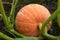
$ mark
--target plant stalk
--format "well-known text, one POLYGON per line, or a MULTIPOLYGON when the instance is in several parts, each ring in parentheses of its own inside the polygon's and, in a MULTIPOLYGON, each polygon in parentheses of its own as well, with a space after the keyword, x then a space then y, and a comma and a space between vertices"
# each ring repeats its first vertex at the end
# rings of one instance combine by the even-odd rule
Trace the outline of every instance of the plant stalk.
POLYGON ((0 0, 0 14, 4 22, 5 26, 9 31, 11 28, 7 19, 7 18, 3 5, 2 0, 0 0))
POLYGON ((57 9, 59 9, 60 7, 60 0, 58 0, 57 9))
POLYGON ((42 35, 43 35, 49 38, 53 39, 57 39, 58 37, 51 35, 49 35, 45 29, 46 25, 57 16, 60 12, 60 8, 56 10, 45 22, 46 23, 43 23, 41 30, 42 35))
POLYGON ((19 33, 13 29, 12 29, 9 31, 15 34, 20 37, 23 37, 24 39, 25 36, 19 33))
POLYGON ((18 2, 18 0, 15 0, 15 3, 13 0, 11 11, 9 17, 11 19, 12 23, 12 28, 14 25, 14 15, 16 6, 18 2))
POLYGON ((13 1, 11 11, 9 17, 11 19, 12 23, 12 29, 10 31, 15 34, 21 37, 25 37, 23 35, 18 33, 18 32, 14 30, 13 25, 14 27, 14 15, 16 6, 18 2, 18 0, 15 0, 15 3, 14 0, 13 1))
POLYGON ((0 33, 0 37, 6 40, 14 40, 14 39, 6 35, 1 32, 0 33))
MULTIPOLYGON (((56 39, 57 39, 57 37, 47 34, 46 28, 45 31, 44 36, 51 38, 51 36, 53 40, 53 38, 56 39)), ((42 26, 40 22, 38 25, 39 27, 40 32, 41 30, 41 28, 42 26)))
MULTIPOLYGON (((60 27, 60 11, 59 14, 57 17, 58 26, 60 27)), ((59 9, 60 7, 60 0, 58 0, 58 4, 57 7, 58 5, 57 9, 59 9)))
MULTIPOLYGON (((7 20, 7 17, 3 6, 2 0, 0 0, 0 12, 2 16, 6 28, 13 33, 19 36, 21 36, 18 32, 15 31, 14 28, 10 26, 9 21, 7 20), (13 30, 12 29, 13 29, 13 30), (12 31, 11 31, 12 30, 12 31)), ((13 20, 15 19, 13 19, 14 18, 14 13, 13 13, 15 9, 14 9, 17 3, 15 3, 15 5, 12 7, 11 13, 13 17, 12 18, 13 20)), ((15 1, 18 1, 18 0, 15 1)))
POLYGON ((7 18, 3 5, 2 0, 0 0, 0 12, 2 16, 4 23, 7 28, 9 28, 9 23, 7 19, 7 18))

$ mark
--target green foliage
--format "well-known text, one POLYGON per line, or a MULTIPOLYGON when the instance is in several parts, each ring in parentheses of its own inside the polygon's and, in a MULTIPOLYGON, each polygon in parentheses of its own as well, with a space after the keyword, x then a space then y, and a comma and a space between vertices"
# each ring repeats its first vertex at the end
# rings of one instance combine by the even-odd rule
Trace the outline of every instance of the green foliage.
POLYGON ((15 40, 38 40, 38 38, 34 37, 28 37, 24 38, 15 38, 15 40))

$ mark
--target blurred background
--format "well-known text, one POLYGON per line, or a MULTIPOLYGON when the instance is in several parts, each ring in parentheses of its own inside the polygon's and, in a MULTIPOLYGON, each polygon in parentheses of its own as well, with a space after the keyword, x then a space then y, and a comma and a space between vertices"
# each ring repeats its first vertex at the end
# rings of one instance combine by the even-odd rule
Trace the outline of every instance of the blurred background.
MULTIPOLYGON (((16 15, 16 13, 24 6, 28 4, 36 3, 39 4, 43 5, 48 8, 48 9, 51 13, 52 14, 57 8, 57 0, 19 0, 19 1, 16 8, 15 13, 15 17, 16 15)), ((60 29, 57 24, 57 19, 56 17, 53 21, 52 19, 52 26, 50 30, 48 32, 49 34, 56 35, 54 36, 60 35, 60 29)), ((4 10, 5 8, 6 14, 8 16, 11 9, 11 3, 15 0, 3 0, 4 10)), ((6 33, 3 31, 7 28, 4 28, 4 24, 2 18, 0 16, 0 31, 3 32, 8 35, 10 36, 10 34, 8 33, 6 33)))

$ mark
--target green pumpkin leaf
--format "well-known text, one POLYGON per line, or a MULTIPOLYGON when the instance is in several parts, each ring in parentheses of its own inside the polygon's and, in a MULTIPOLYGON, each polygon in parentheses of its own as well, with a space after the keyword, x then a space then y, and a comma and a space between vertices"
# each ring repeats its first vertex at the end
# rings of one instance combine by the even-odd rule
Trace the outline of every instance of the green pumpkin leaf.
POLYGON ((15 38, 15 40, 38 40, 38 38, 36 37, 27 37, 23 38, 15 38))

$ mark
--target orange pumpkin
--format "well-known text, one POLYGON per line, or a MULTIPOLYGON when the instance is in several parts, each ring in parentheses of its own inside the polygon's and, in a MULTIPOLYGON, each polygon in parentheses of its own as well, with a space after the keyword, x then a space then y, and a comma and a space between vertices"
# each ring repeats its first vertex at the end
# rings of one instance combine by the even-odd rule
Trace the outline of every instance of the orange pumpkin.
MULTIPOLYGON (((38 27, 37 28, 38 23, 44 23, 51 15, 47 8, 41 5, 37 4, 30 4, 25 6, 20 10, 19 11, 17 14, 15 22, 16 28, 17 31, 18 29, 18 33, 19 32, 26 36, 39 36, 39 32, 38 27)), ((51 25, 51 21, 47 26, 47 28, 46 26, 47 30, 49 30, 51 25)))

